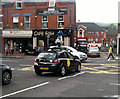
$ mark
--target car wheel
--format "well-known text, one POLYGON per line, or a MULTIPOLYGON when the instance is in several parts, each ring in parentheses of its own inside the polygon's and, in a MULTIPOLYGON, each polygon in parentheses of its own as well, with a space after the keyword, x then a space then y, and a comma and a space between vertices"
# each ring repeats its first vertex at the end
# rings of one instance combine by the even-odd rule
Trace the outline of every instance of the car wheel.
POLYGON ((81 65, 80 63, 77 67, 76 72, 80 72, 81 70, 81 65))
POLYGON ((66 74, 66 70, 65 66, 62 66, 60 72, 60 73, 61 76, 65 76, 66 74))
POLYGON ((35 68, 35 71, 36 75, 40 76, 41 74, 42 76, 42 71, 36 70, 35 68))
POLYGON ((2 76, 2 84, 5 85, 9 84, 11 80, 11 73, 9 71, 5 71, 2 76))

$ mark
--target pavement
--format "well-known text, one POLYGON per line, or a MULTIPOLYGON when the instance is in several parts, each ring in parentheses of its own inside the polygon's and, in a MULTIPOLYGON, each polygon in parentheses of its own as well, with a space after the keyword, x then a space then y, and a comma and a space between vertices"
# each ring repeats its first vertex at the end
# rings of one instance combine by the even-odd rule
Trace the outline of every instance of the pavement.
POLYGON ((36 58, 38 56, 32 55, 26 55, 23 53, 18 53, 20 54, 9 55, 9 53, 6 57, 6 54, 2 54, 2 58, 15 58, 19 59, 30 58, 36 58))
MULTIPOLYGON (((8 55, 6 57, 6 54, 2 54, 2 58, 15 58, 19 59, 30 58, 34 58, 34 59, 38 56, 32 55, 26 55, 23 53, 18 53, 20 54, 8 55)), ((115 53, 113 53, 113 54, 115 58, 116 59, 120 59, 120 55, 119 55, 115 53)), ((103 53, 108 54, 108 52, 100 52, 103 53)))

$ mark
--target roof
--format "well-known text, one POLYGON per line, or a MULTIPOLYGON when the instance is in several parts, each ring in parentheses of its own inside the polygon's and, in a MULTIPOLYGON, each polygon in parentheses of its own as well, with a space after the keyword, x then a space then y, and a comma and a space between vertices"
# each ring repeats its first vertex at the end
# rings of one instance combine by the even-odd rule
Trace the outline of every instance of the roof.
POLYGON ((108 31, 106 33, 107 36, 117 36, 118 34, 118 29, 108 29, 108 31))
POLYGON ((86 30, 87 31, 104 31, 104 28, 103 28, 96 24, 91 22, 79 22, 81 23, 77 23, 77 27, 80 25, 82 25, 86 27, 87 27, 86 30))

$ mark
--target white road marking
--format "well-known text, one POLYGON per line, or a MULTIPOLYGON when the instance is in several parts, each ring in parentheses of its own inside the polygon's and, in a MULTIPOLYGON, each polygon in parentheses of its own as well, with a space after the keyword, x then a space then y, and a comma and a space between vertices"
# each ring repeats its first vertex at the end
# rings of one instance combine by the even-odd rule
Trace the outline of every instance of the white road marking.
POLYGON ((33 89, 43 86, 49 84, 49 82, 46 82, 38 85, 36 85, 32 87, 26 88, 22 90, 17 91, 6 95, 0 97, 1 98, 9 97, 10 96, 20 93, 33 89))
POLYGON ((58 79, 59 80, 61 80, 69 78, 75 77, 79 75, 84 74, 86 72, 82 72, 75 74, 75 75, 63 77, 58 79))
POLYGON ((110 85, 120 86, 120 84, 114 83, 110 83, 110 85))
POLYGON ((5 62, 17 62, 19 61, 11 60, 0 60, 0 61, 5 62))
POLYGON ((111 95, 107 96, 102 96, 105 97, 111 98, 110 97, 112 98, 113 97, 120 99, 120 95, 111 95))
POLYGON ((32 64, 33 65, 24 64, 20 64, 20 66, 24 66, 29 67, 34 65, 32 64))

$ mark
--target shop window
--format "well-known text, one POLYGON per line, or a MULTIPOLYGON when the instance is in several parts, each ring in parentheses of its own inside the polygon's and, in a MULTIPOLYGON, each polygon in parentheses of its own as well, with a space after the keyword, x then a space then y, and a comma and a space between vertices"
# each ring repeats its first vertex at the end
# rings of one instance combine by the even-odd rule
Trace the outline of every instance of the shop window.
POLYGON ((22 9, 22 1, 20 0, 18 1, 16 1, 16 9, 22 9))
POLYGON ((25 29, 30 29, 30 16, 25 16, 25 29))
POLYGON ((42 28, 48 28, 48 16, 42 16, 42 28))
POLYGON ((13 28, 18 28, 18 16, 13 16, 13 28))
POLYGON ((62 16, 58 16, 58 28, 64 28, 64 16, 60 15, 62 16))
POLYGON ((55 7, 55 2, 57 1, 53 0, 49 0, 49 7, 55 7))

